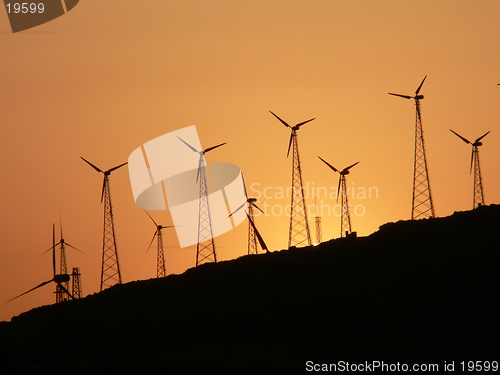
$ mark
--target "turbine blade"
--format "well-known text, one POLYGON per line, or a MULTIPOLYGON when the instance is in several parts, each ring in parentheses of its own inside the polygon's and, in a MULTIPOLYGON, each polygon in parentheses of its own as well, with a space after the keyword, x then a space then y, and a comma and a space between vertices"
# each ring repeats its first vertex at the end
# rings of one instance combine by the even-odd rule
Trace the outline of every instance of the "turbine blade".
POLYGON ((146 252, 147 254, 149 250, 158 232, 158 230, 156 230, 149 245, 147 250, 146 252))
POLYGON ((245 202, 242 204, 228 216, 228 218, 230 217, 235 213, 245 206, 245 204, 248 202, 245 202))
POLYGON ((47 284, 53 281, 53 279, 50 280, 45 282, 44 282, 33 288, 11 299, 5 302, 7 303, 24 295, 30 292, 47 284))
POLYGON ((312 119, 307 120, 297 124, 296 127, 298 128, 303 125, 315 119, 316 118, 312 118, 312 119))
POLYGON ((106 181, 107 176, 105 174, 104 176, 102 188, 101 199, 101 204, 103 201, 105 189, 106 181))
POLYGON ((415 93, 416 97, 418 95, 420 91, 423 84, 427 77, 427 75, 426 75, 417 89, 415 93))
POLYGON ((81 157, 81 159, 82 159, 97 171, 97 172, 104 173, 104 172, 93 164, 86 160, 85 158, 81 157))
POLYGON ((288 158, 290 150, 292 143, 293 135, 293 131, 290 136, 289 145, 288 144, 287 158, 288 158))
POLYGON ((75 299, 75 297, 69 293, 69 291, 61 284, 63 283, 57 283, 58 286, 70 297, 72 298, 70 299, 75 299))
POLYGON ((340 175, 339 178, 338 186, 337 191, 337 204, 338 202, 339 196, 340 194, 340 190, 342 175, 340 175))
POLYGON ((471 156, 470 171, 470 175, 472 171, 472 170, 474 155, 474 145, 472 151, 471 156))
POLYGON ((208 148, 204 150, 203 149, 203 154, 204 154, 210 151, 226 144, 226 142, 223 143, 215 146, 213 146, 208 148))
POLYGON ((247 212, 247 216, 250 223, 254 230, 260 245, 263 250, 266 250, 266 252, 270 252, 269 251, 266 244, 263 239, 260 233, 257 229, 254 223, 252 218, 250 217, 248 213, 247 212))
POLYGON ((156 226, 158 226, 158 224, 156 222, 147 211, 147 210, 144 209, 144 210, 149 217, 156 226))
POLYGON ((243 173, 242 172, 242 177, 244 192, 246 198, 248 199, 248 196, 245 182, 243 173))
POLYGON ((73 246, 67 242, 65 242, 65 246, 66 245, 84 254, 86 254, 86 253, 79 249, 73 246))
POLYGON ((279 121, 287 127, 291 128, 291 126, 279 117, 274 113, 271 110, 270 113, 276 117, 279 121))
POLYGON ((60 238, 62 241, 64 237, 63 236, 63 232, 62 219, 60 214, 60 238))
POLYGON ((203 154, 200 154, 199 164, 198 167, 196 180, 197 184, 201 173, 201 168, 203 168, 203 154))
MULTIPOLYGON (((51 247, 39 255, 39 257, 40 257, 46 253, 52 250, 52 245, 51 247)), ((54 245, 57 246, 61 244, 61 242, 59 242, 54 245)))
POLYGON ((413 97, 411 96, 399 94, 391 93, 387 93, 394 96, 396 96, 401 97, 407 99, 412 99, 413 97))
POLYGON ((453 133, 465 142, 465 143, 470 144, 471 144, 471 142, 457 133, 451 129, 449 130, 453 133))
POLYGON ((259 208, 256 204, 252 203, 253 206, 258 209, 261 213, 265 214, 263 210, 259 208))
POLYGON ((322 161, 334 171, 337 172, 339 172, 336 168, 327 162, 319 156, 317 157, 322 161))
POLYGON ((482 139, 491 132, 489 131, 480 137, 476 139, 474 143, 478 142, 482 139))
POLYGON ((129 163, 127 162, 124 163, 119 165, 112 168, 107 171, 108 174, 117 169, 120 168, 125 165, 129 163))
POLYGON ((357 162, 345 168, 344 171, 347 171, 351 168, 358 164, 360 162, 357 162))
POLYGON ((193 151, 197 153, 199 153, 199 151, 197 150, 182 139, 180 137, 176 137, 180 140, 185 144, 193 151))
POLYGON ((55 278, 56 272, 56 250, 55 239, 55 224, 53 224, 53 245, 52 250, 53 248, 53 254, 52 258, 53 262, 53 275, 55 278))

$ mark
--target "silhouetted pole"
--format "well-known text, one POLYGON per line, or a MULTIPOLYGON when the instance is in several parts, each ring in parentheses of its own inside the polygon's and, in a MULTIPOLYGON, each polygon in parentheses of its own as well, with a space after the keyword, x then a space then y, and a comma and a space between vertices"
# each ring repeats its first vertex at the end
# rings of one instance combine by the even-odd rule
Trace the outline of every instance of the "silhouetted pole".
MULTIPOLYGON (((64 241, 60 241, 60 274, 67 274, 67 269, 65 251, 65 246, 64 241)), ((56 284, 56 303, 58 303, 64 301, 68 299, 67 295, 64 291, 60 286, 59 284, 56 284)), ((69 290, 69 282, 67 281, 62 283, 66 289, 67 290, 69 290)))
POLYGON ((157 278, 164 277, 166 276, 166 268, 165 263, 164 252, 162 236, 162 230, 160 227, 157 232, 158 239, 157 240, 157 278))
POLYGON ((322 242, 322 234, 321 221, 321 217, 322 216, 318 215, 318 210, 316 202, 316 196, 315 198, 315 205, 316 213, 315 220, 316 238, 316 243, 318 244, 322 242))
POLYGON ((110 193, 109 180, 108 176, 106 174, 104 181, 104 220, 103 243, 101 278, 101 284, 100 289, 101 291, 111 286, 122 283, 121 273, 119 264, 118 255, 112 208, 111 197, 110 193))
POLYGON ((292 172, 292 186, 291 209, 289 231, 289 236, 288 247, 295 246, 309 246, 312 244, 308 222, 307 211, 303 187, 302 171, 300 161, 297 134, 296 130, 292 130, 292 153, 293 157, 292 172))
POLYGON ((473 207, 474 209, 479 206, 484 205, 484 196, 482 182, 480 166, 479 157, 479 151, 477 146, 474 146, 473 149, 474 171, 474 186, 473 207))
MULTIPOLYGON (((255 231, 249 219, 248 222, 248 255, 253 254, 258 254, 257 241, 256 234, 255 236, 255 231)), ((249 203, 248 206, 248 214, 250 218, 254 219, 253 203, 249 203)))
POLYGON ((80 277, 81 275, 78 267, 74 267, 71 275, 72 277, 72 294, 75 299, 79 299, 82 298, 81 278, 80 277))

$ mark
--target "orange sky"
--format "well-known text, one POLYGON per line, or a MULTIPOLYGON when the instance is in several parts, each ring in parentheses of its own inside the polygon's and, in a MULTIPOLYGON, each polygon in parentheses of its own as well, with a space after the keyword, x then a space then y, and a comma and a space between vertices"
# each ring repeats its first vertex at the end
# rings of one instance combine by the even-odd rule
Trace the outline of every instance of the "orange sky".
MULTIPOLYGON (((346 181, 360 191, 373 187, 378 195, 350 199, 361 215, 352 215, 353 230, 368 236, 384 222, 410 218, 413 157, 414 103, 387 95, 388 91, 412 95, 424 76, 429 75, 423 87, 422 114, 432 192, 438 217, 472 207, 472 177, 469 173, 470 147, 449 132, 450 127, 471 141, 491 129, 480 152, 486 203, 500 203, 498 174, 500 99, 500 35, 498 23, 499 1, 397 1, 284 0, 84 1, 60 18, 36 28, 12 35, 4 8, 0 8, 0 119, 2 130, 0 154, 2 211, 0 234, 0 321, 54 300, 52 284, 7 304, 3 302, 51 277, 50 255, 38 256, 51 245, 51 225, 62 217, 66 241, 87 253, 68 252, 68 268, 80 266, 84 296, 99 290, 102 232, 101 177, 80 159, 81 155, 104 170, 124 162, 135 148, 160 135, 195 123, 204 148, 227 141, 227 145, 207 155, 208 162, 232 162, 242 169, 251 195, 274 194, 290 185, 291 160, 285 158, 289 131, 267 111, 271 110, 292 124, 316 117, 298 132, 304 179, 310 187, 335 188, 339 179, 317 158, 318 154, 339 169, 360 160, 346 181)), ((145 253, 155 229, 143 211, 134 205, 127 169, 122 168, 110 176, 119 256, 124 282, 154 277, 156 270, 154 248, 145 253)), ((287 247, 288 216, 279 214, 289 199, 260 197, 258 204, 268 212, 255 220, 271 250, 287 247)), ((180 273, 195 264, 195 247, 179 249, 175 234, 165 231, 167 273, 180 273)), ((219 260, 232 259, 245 254, 247 223, 216 239, 219 260)), ((323 240, 338 236, 340 223, 338 216, 323 214, 323 240)), ((150 213, 162 225, 170 225, 168 212, 150 213)), ((335 200, 323 197, 317 204, 336 205, 335 200)))

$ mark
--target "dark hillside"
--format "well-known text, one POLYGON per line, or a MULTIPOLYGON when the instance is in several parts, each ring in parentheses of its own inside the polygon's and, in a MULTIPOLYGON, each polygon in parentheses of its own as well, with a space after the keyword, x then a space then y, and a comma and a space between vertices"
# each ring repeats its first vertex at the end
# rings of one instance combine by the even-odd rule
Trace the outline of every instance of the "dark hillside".
POLYGON ((0 325, 0 343, 2 367, 16 373, 91 374, 95 373, 132 374, 193 374, 197 373, 264 374, 304 373, 306 360, 331 363, 341 360, 360 362, 373 359, 409 363, 479 360, 498 360, 500 353, 499 333, 500 257, 500 206, 492 205, 444 218, 384 224, 376 233, 367 237, 332 240, 315 247, 282 251, 201 266, 178 275, 120 285, 83 299, 34 309, 0 325))

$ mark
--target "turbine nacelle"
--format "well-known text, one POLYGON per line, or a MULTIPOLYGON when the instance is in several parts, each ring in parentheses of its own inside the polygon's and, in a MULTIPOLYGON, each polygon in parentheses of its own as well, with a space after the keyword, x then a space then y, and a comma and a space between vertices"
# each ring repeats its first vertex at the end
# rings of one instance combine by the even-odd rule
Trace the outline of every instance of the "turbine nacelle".
POLYGON ((69 282, 70 280, 70 275, 68 274, 56 274, 52 280, 58 284, 65 282, 69 282))

